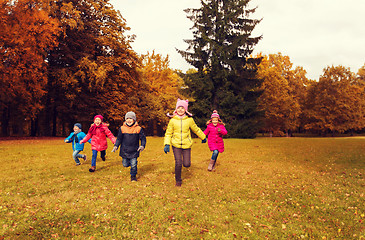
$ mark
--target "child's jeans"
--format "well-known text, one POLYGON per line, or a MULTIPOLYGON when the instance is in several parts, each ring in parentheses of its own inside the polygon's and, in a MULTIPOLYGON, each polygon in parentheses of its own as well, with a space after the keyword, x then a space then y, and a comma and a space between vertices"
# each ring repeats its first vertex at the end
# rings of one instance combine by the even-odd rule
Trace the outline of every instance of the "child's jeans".
POLYGON ((190 167, 191 163, 191 149, 184 149, 180 148, 172 147, 174 155, 175 161, 175 178, 176 182, 180 182, 182 181, 181 176, 182 165, 187 168, 190 167))
MULTIPOLYGON (((92 150, 92 159, 91 166, 96 166, 96 160, 98 151, 96 150, 92 150)), ((106 155, 106 151, 104 150, 102 151, 100 151, 100 153, 101 157, 105 157, 106 155)))
POLYGON ((130 167, 128 166, 132 167, 130 169, 130 175, 132 176, 136 176, 137 174, 137 162, 138 164, 137 158, 133 158, 129 159, 127 158, 123 158, 122 161, 123 166, 126 167, 130 167))
POLYGON ((76 163, 76 164, 80 164, 79 158, 83 158, 83 155, 82 154, 78 154, 82 151, 80 150, 75 150, 73 153, 73 157, 76 163))
POLYGON ((218 156, 219 152, 218 150, 213 150, 212 156, 211 159, 215 161, 216 161, 218 156))

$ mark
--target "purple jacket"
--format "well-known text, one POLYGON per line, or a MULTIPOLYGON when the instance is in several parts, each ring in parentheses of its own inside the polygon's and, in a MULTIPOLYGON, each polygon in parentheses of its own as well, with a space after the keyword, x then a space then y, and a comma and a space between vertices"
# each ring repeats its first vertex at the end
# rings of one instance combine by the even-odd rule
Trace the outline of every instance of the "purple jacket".
POLYGON ((206 130, 204 132, 205 136, 206 134, 208 138, 208 144, 210 151, 217 150, 221 153, 224 151, 224 144, 222 136, 227 134, 227 130, 225 128, 223 124, 219 123, 218 122, 217 126, 214 126, 213 123, 209 123, 207 126, 206 130), (220 130, 220 132, 218 132, 218 127, 220 130))

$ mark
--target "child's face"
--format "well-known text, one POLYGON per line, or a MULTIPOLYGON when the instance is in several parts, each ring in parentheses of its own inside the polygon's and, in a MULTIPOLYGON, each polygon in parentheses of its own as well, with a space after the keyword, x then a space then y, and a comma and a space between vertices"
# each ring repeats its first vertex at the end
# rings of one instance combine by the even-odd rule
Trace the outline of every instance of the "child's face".
POLYGON ((132 125, 134 122, 134 120, 130 118, 127 118, 125 121, 127 125, 132 125))
POLYGON ((184 107, 180 106, 179 106, 176 111, 179 116, 183 116, 185 113, 186 112, 184 107))
POLYGON ((78 128, 80 127, 75 126, 74 125, 73 129, 75 132, 81 129, 78 128))
POLYGON ((101 124, 101 122, 102 122, 100 118, 95 118, 94 122, 97 126, 101 124))
POLYGON ((217 126, 218 122, 218 118, 214 117, 213 119, 212 117, 212 122, 214 126, 217 126))

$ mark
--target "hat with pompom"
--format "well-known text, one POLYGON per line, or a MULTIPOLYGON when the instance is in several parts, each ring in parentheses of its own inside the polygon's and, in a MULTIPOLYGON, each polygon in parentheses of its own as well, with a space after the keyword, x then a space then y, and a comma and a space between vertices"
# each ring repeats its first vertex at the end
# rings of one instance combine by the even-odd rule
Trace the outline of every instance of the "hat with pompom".
POLYGON ((211 118, 216 118, 220 119, 220 117, 217 111, 218 110, 214 110, 211 116, 211 118))
POLYGON ((175 116, 176 114, 177 116, 177 111, 178 107, 182 107, 184 108, 187 115, 191 116, 193 115, 189 112, 188 111, 188 100, 182 100, 178 98, 176 105, 176 107, 174 111, 172 116, 168 114, 167 115, 171 117, 175 116))

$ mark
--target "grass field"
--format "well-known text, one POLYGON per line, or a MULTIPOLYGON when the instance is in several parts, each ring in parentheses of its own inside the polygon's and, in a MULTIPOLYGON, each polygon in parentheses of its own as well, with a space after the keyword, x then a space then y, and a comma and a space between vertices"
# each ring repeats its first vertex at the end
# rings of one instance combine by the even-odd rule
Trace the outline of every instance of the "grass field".
POLYGON ((365 180, 365 138, 283 138, 225 139, 226 151, 218 157, 218 164, 216 172, 207 172, 210 155, 207 145, 196 140, 192 150, 192 165, 190 169, 183 169, 183 184, 181 188, 175 187, 173 154, 163 154, 162 138, 149 137, 138 163, 138 182, 130 182, 129 169, 122 166, 120 157, 108 149, 106 163, 97 158, 97 172, 89 173, 91 153, 90 144, 86 144, 85 151, 89 159, 80 166, 76 166, 72 158, 71 145, 63 143, 63 138, 12 140, 0 140, 1 168, 0 189, 0 239, 275 239, 365 239, 365 180))

